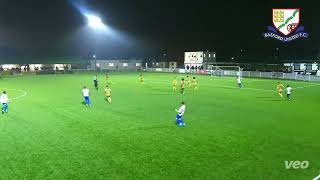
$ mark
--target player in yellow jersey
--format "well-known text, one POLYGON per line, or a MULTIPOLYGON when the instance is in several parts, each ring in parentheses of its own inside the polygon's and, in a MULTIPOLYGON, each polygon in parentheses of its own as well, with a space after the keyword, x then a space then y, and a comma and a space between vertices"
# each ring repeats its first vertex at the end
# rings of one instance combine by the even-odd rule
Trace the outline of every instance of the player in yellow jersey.
POLYGON ((194 90, 198 90, 197 81, 196 77, 193 77, 192 84, 194 88, 194 90))
POLYGON ((111 105, 112 99, 111 98, 112 94, 111 89, 107 84, 106 87, 104 91, 105 93, 106 99, 111 105))
POLYGON ((141 84, 144 84, 144 77, 141 75, 140 74, 139 80, 141 84))
POLYGON ((177 82, 177 81, 175 77, 172 83, 173 91, 176 91, 177 87, 176 88, 177 82))
POLYGON ((109 77, 109 75, 110 74, 106 73, 105 76, 106 81, 108 81, 109 77))
POLYGON ((284 87, 282 83, 280 82, 278 82, 277 89, 278 93, 281 98, 283 97, 283 91, 284 87))
POLYGON ((191 80, 189 76, 187 76, 187 83, 190 88, 191 86, 191 80))

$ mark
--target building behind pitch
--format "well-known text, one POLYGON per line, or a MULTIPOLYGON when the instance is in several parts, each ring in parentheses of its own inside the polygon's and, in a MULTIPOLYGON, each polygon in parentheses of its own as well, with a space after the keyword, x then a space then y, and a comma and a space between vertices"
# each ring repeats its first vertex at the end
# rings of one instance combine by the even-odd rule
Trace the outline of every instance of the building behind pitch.
POLYGON ((101 70, 118 71, 128 71, 141 70, 142 68, 142 66, 143 60, 91 60, 90 63, 90 69, 93 70, 101 70))
POLYGON ((203 51, 198 51, 194 52, 185 52, 184 61, 185 70, 186 69, 211 69, 211 67, 215 65, 216 61, 216 54, 215 52, 203 51))

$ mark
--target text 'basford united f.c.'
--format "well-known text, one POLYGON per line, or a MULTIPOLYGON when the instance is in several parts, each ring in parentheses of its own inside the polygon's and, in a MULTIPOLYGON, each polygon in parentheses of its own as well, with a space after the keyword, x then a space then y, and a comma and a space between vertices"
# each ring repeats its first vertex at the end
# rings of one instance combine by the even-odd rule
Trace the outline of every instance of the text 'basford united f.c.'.
POLYGON ((269 26, 267 27, 268 31, 262 35, 266 38, 272 38, 285 42, 289 42, 297 39, 304 38, 308 38, 309 34, 305 32, 304 31, 304 26, 300 25, 300 9, 299 8, 291 9, 272 9, 273 13, 272 14, 273 26, 269 26))

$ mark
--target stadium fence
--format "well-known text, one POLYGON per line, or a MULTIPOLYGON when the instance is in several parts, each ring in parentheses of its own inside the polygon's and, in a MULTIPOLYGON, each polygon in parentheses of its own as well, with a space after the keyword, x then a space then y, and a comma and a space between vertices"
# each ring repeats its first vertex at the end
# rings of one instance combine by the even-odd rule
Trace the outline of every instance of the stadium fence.
MULTIPOLYGON (((251 71, 241 71, 240 73, 242 77, 249 78, 257 78, 274 79, 295 80, 301 81, 320 82, 320 76, 313 75, 309 74, 289 73, 279 72, 271 72, 251 71)), ((239 75, 239 70, 220 70, 222 69, 216 70, 192 70, 180 69, 160 68, 149 68, 145 70, 150 72, 154 72, 175 73, 196 74, 210 75, 217 76, 227 76, 234 77, 239 75)))
POLYGON ((173 73, 194 74, 198 74, 214 76, 228 76, 232 77, 239 76, 247 78, 256 78, 275 79, 296 80, 301 81, 320 82, 320 76, 308 74, 291 73, 277 72, 272 72, 250 71, 243 71, 242 68, 240 72, 235 67, 233 70, 227 69, 221 69, 221 68, 213 70, 192 70, 173 68, 148 68, 143 70, 139 69, 131 70, 133 69, 111 70, 102 70, 80 69, 76 69, 61 71, 52 71, 54 70, 48 71, 26 72, 4 71, 0 72, 0 76, 20 75, 35 74, 39 75, 52 74, 62 74, 85 73, 90 73, 101 72, 105 73, 112 72, 134 72, 141 71, 154 72, 173 73))

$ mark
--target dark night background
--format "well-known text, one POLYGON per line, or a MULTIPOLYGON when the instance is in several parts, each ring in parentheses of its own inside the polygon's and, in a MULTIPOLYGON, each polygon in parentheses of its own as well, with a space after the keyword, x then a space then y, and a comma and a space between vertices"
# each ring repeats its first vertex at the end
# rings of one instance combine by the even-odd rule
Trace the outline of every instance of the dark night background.
POLYGON ((18 56, 57 57, 86 57, 95 52, 98 58, 164 58, 168 60, 182 61, 184 51, 204 50, 217 51, 217 61, 227 61, 233 56, 237 58, 232 61, 249 62, 266 62, 270 63, 279 62, 285 59, 319 59, 320 45, 319 2, 314 0, 291 0, 249 1, 240 0, 234 1, 226 0, 222 1, 206 0, 181 1, 167 0, 129 0, 125 1, 117 0, 90 0, 84 1, 72 0, 0 0, 0 57, 18 56), (285 43, 272 39, 265 40, 262 35, 266 30, 266 26, 272 25, 272 8, 301 8, 301 24, 305 26, 305 31, 311 35, 308 40, 299 40, 289 43, 285 43), (86 20, 74 4, 80 4, 100 15, 105 23, 113 29, 116 33, 112 35, 102 35, 86 28, 86 20), (244 53, 239 53, 242 48, 244 53))

